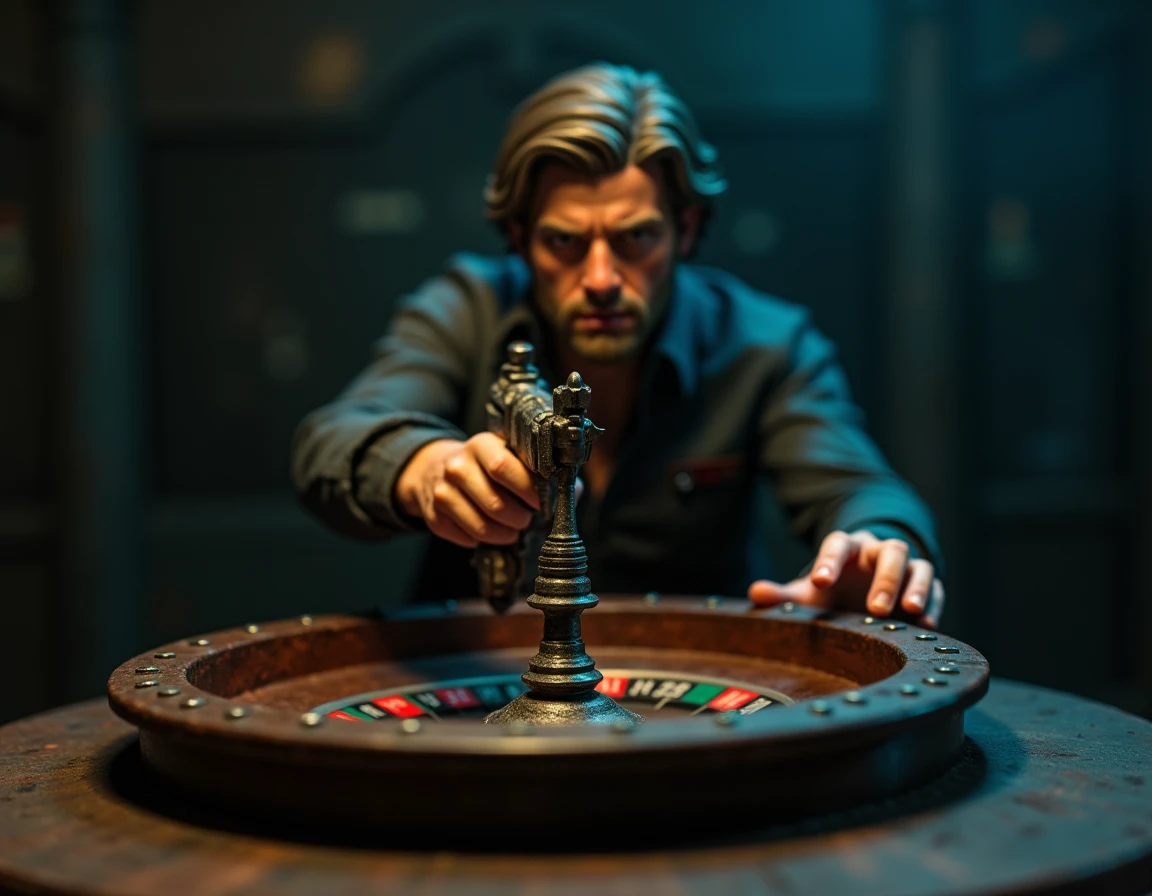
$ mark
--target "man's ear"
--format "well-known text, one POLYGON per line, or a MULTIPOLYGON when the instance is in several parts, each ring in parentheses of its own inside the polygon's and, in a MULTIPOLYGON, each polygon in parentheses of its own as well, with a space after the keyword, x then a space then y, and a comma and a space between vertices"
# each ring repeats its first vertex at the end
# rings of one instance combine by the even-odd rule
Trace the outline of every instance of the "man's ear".
POLYGON ((680 212, 677 250, 680 257, 688 257, 695 247, 699 234, 703 211, 702 205, 695 204, 684 207, 680 212))
POLYGON ((520 256, 527 262, 526 229, 522 221, 514 219, 507 221, 507 233, 509 244, 511 251, 520 256))

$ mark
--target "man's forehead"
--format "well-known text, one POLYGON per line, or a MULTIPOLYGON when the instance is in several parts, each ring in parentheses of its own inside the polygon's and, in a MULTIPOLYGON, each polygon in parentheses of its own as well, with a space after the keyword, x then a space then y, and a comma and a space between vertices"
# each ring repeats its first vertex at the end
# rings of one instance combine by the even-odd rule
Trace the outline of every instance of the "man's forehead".
POLYGON ((534 221, 544 218, 571 226, 582 226, 593 219, 614 222, 640 217, 662 216, 667 206, 663 173, 658 165, 629 166, 621 171, 605 175, 590 175, 558 162, 549 162, 540 171, 534 187, 532 214, 534 221))

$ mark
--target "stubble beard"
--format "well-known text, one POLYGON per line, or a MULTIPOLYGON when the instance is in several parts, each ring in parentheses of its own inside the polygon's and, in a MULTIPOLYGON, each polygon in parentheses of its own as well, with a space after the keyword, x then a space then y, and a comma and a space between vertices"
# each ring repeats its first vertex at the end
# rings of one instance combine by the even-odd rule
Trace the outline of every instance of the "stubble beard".
POLYGON ((648 303, 633 296, 623 295, 608 308, 601 308, 585 301, 558 309, 554 298, 534 288, 535 302, 560 343, 579 360, 592 364, 611 364, 631 360, 645 347, 651 334, 667 309, 673 277, 671 269, 664 281, 657 287, 648 303), (607 331, 582 332, 575 329, 575 321, 579 316, 597 310, 607 310, 632 314, 636 326, 622 333, 607 331))

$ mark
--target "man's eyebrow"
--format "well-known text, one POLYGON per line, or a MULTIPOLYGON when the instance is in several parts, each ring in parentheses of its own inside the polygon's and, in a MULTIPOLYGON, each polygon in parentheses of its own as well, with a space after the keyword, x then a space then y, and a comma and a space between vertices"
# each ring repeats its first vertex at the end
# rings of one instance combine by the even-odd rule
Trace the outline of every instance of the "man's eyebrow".
POLYGON ((536 225, 537 229, 544 229, 558 232, 574 236, 585 235, 586 229, 576 224, 565 222, 552 218, 545 218, 538 221, 536 225))
POLYGON ((613 224, 609 229, 617 233, 655 225, 663 225, 665 222, 665 217, 659 213, 647 213, 642 215, 613 224))

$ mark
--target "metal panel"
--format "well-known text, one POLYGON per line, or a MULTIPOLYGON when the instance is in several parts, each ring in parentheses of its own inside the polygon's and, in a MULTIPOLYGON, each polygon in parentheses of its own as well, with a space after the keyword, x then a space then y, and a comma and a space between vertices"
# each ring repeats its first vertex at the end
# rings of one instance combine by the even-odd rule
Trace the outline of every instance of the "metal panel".
POLYGON ((979 247, 981 335, 973 357, 984 416, 977 420, 979 468, 986 476, 1043 479, 1057 484, 1070 475, 1112 475, 1119 472, 1119 417, 1124 407, 1119 379, 1120 295, 1117 281, 1119 202, 1116 176, 1118 116, 1115 68, 1104 59, 1089 67, 1075 70, 1023 102, 1012 102, 990 109, 980 123, 978 150, 982 165, 982 243, 979 247))
POLYGON ((37 274, 33 260, 33 224, 41 199, 34 191, 38 173, 34 164, 39 138, 0 120, 0 409, 0 443, 3 459, 0 468, 0 496, 39 497, 45 486, 48 464, 45 458, 47 389, 49 370, 46 361, 46 339, 42 290, 36 283, 37 274))
MULTIPOLYGON (((1148 512, 1133 500, 1133 464, 1129 415, 1141 400, 1132 378, 1137 337, 1131 331, 1135 297, 1128 279, 1134 245, 1126 212, 1130 184, 1123 153, 1127 133, 1124 54, 1133 48, 1086 24, 1065 44, 1037 47, 1035 33, 1017 45, 1018 64, 986 65, 982 74, 972 76, 970 235, 971 287, 965 353, 970 374, 967 436, 972 480, 965 492, 973 536, 971 583, 982 586, 972 596, 982 628, 966 636, 987 652, 998 673, 1060 687, 1141 709, 1141 701, 1129 690, 1140 649, 1127 631, 1142 597, 1131 590, 1138 582, 1134 527, 1148 512)), ((1069 4, 1031 4, 1029 15, 1069 13, 1069 4)), ((1003 37, 991 34, 985 51, 1003 37)))
POLYGON ((36 0, 0 0, 0 103, 6 100, 19 104, 33 105, 42 102, 44 94, 43 63, 42 57, 45 4, 36 0))

